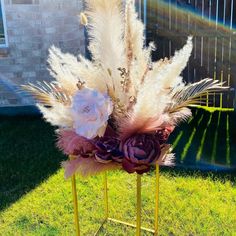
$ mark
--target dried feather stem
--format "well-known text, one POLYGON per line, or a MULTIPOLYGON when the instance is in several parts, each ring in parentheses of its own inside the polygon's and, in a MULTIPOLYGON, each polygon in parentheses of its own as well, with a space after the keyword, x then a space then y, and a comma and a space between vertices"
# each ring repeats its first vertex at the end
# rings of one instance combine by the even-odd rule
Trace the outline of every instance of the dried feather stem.
POLYGON ((145 80, 147 74, 150 69, 149 70, 149 65, 147 65, 146 69, 143 75, 141 80, 141 84, 143 84, 145 80))

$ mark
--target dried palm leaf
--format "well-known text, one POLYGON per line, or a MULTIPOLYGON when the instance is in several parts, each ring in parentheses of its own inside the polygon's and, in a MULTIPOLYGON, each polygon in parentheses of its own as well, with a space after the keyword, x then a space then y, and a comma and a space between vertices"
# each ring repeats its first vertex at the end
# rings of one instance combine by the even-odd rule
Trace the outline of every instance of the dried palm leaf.
POLYGON ((174 113, 181 110, 183 108, 189 106, 193 106, 200 105, 205 100, 202 100, 202 96, 208 95, 213 93, 216 92, 222 92, 228 90, 228 86, 222 86, 225 84, 221 82, 220 81, 207 78, 192 84, 190 84, 181 89, 174 92, 172 92, 172 99, 173 103, 168 107, 166 111, 169 113, 174 113))
MULTIPOLYGON (((25 92, 26 91, 30 93, 29 97, 30 96, 33 96, 37 101, 46 106, 51 106, 52 104, 52 99, 53 99, 52 95, 41 91, 39 88, 35 88, 34 86, 30 85, 22 85, 22 90, 23 88, 25 92)), ((20 90, 19 92, 21 92, 20 90)))
POLYGON ((50 82, 50 83, 45 81, 41 82, 38 81, 37 84, 34 84, 30 83, 27 85, 22 85, 21 87, 25 90, 29 92, 34 96, 36 100, 44 105, 49 106, 53 106, 54 102, 63 103, 61 104, 67 105, 71 103, 71 99, 70 97, 63 89, 60 85, 59 83, 54 82, 50 82))

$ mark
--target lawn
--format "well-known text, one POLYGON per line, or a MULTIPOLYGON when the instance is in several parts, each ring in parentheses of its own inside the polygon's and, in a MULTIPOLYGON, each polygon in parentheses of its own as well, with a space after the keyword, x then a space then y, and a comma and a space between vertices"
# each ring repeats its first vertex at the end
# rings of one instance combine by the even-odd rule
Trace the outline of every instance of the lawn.
MULTIPOLYGON (((66 158, 54 148, 55 135, 51 126, 36 118, 0 118, 0 235, 25 235, 73 235, 74 231, 73 220, 73 209, 71 193, 71 182, 64 180, 63 171, 60 167, 60 162, 66 158)), ((235 175, 218 174, 210 172, 206 173, 185 171, 177 169, 162 169, 160 179, 160 216, 159 220, 160 226, 159 235, 236 235, 236 196, 235 175)), ((78 192, 81 223, 81 229, 84 235, 92 235, 99 225, 103 212, 103 196, 102 192, 103 176, 97 176, 87 179, 77 178, 78 184, 78 192)), ((113 172, 108 174, 110 216, 132 222, 135 222, 135 175, 130 175, 120 172, 113 172)), ((154 171, 143 177, 142 203, 143 207, 143 225, 149 227, 153 226, 154 188, 154 171)), ((104 226, 99 235, 134 235, 134 229, 110 223, 104 226)), ((142 235, 152 235, 146 233, 142 235)))

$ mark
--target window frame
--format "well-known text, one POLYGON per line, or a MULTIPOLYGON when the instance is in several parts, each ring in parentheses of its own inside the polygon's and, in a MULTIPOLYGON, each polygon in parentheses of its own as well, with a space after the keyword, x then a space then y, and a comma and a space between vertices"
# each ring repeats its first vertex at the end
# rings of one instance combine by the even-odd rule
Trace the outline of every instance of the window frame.
POLYGON ((5 42, 4 44, 0 44, 0 48, 8 48, 9 45, 8 44, 7 28, 6 21, 5 9, 5 5, 4 0, 0 0, 1 6, 2 16, 3 26, 4 30, 3 28, 4 32, 3 30, 4 34, 4 38, 5 42))

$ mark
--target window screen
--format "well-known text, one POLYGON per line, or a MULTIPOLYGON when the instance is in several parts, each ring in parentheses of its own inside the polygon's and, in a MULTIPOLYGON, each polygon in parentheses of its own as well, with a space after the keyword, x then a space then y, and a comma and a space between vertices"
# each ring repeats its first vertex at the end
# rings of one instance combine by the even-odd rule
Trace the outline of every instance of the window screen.
POLYGON ((4 16, 3 12, 4 14, 3 9, 4 11, 3 6, 3 2, 4 1, 0 0, 0 47, 3 46, 7 45, 6 44, 5 30, 4 27, 4 16))

